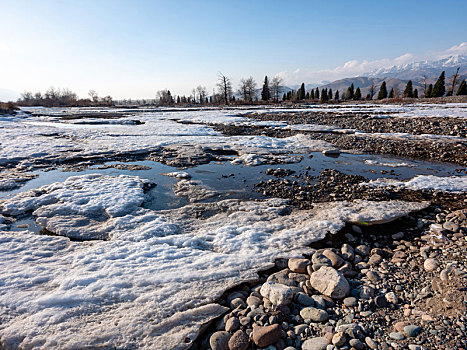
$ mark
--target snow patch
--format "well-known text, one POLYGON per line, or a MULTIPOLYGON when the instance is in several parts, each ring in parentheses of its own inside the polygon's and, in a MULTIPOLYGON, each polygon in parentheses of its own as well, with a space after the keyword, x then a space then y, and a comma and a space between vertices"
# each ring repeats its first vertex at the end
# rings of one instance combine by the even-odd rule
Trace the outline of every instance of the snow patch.
POLYGON ((399 181, 392 179, 381 178, 364 183, 359 185, 374 187, 385 187, 389 186, 405 188, 416 190, 434 190, 446 192, 455 192, 459 193, 463 192, 467 192, 467 176, 461 176, 439 177, 432 175, 418 175, 408 181, 399 181))

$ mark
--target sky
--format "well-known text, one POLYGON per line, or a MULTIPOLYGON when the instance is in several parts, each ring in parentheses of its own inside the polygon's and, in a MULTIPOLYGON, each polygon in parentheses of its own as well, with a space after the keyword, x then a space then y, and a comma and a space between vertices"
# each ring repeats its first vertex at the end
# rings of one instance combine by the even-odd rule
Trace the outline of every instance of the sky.
POLYGON ((5 96, 25 91, 44 91, 51 86, 71 89, 84 98, 92 88, 101 96, 110 95, 115 98, 154 98, 158 90, 168 88, 174 95, 189 94, 194 87, 202 84, 212 93, 219 71, 231 78, 235 88, 242 77, 253 76, 260 85, 265 75, 272 77, 279 74, 286 84, 312 83, 354 76, 379 67, 437 58, 450 53, 467 53, 467 28, 465 24, 466 0, 420 1, 360 1, 336 0, 332 1, 218 0, 154 1, 86 0, 75 1, 55 0, 0 0, 0 91, 5 96))

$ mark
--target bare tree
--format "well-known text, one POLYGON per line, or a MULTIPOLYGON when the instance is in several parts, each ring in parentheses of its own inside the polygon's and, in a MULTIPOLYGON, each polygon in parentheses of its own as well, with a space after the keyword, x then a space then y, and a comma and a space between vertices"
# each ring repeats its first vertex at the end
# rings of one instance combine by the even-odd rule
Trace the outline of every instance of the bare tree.
POLYGON ((98 95, 96 91, 91 89, 88 93, 88 94, 93 102, 97 103, 98 101, 98 95))
POLYGON ((282 78, 276 75, 272 80, 271 83, 271 90, 274 102, 278 102, 279 100, 279 96, 282 91, 282 85, 281 87, 282 79, 282 78))
POLYGON ((204 104, 207 94, 207 88, 200 85, 196 87, 196 89, 195 94, 197 91, 197 94, 199 98, 200 104, 204 104))
POLYGON ((173 99, 171 94, 169 90, 165 89, 163 90, 161 90, 157 91, 156 97, 160 105, 166 105, 171 104, 173 103, 173 99))
POLYGON ((231 80, 220 72, 218 72, 218 79, 217 86, 219 94, 226 105, 228 105, 233 93, 232 87, 231 80))
POLYGON ((457 81, 459 75, 458 74, 460 68, 459 66, 456 70, 456 72, 453 76, 452 79, 452 83, 451 88, 448 92, 446 96, 452 96, 454 93, 454 91, 457 81))
POLYGON ((241 79, 239 87, 238 92, 242 97, 243 100, 248 103, 252 103, 253 101, 256 96, 256 83, 252 76, 246 79, 241 79))

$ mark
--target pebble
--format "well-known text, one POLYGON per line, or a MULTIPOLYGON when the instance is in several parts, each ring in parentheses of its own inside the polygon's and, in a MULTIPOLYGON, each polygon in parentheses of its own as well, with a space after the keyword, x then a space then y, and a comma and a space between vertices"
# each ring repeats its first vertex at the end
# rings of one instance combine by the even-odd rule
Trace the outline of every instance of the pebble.
POLYGON ((326 350, 328 344, 325 338, 323 337, 316 337, 314 338, 308 339, 303 342, 302 346, 302 350, 326 350))
POLYGON ((213 350, 228 350, 228 345, 230 338, 231 337, 229 333, 225 331, 219 331, 214 333, 211 337, 209 342, 212 349, 213 350))
POLYGON ((293 298, 293 293, 292 289, 288 286, 277 283, 267 282, 269 283, 264 283, 260 290, 260 294, 265 298, 271 301, 272 305, 285 305, 290 304, 293 298))
POLYGON ((393 292, 388 292, 390 293, 386 293, 385 296, 386 299, 389 303, 396 304, 398 303, 398 299, 397 295, 393 292))
POLYGON ((248 348, 249 344, 249 340, 248 335, 241 330, 237 330, 232 336, 228 342, 228 344, 229 350, 245 350, 248 348))
POLYGON ((366 337, 365 340, 365 342, 370 349, 374 349, 374 350, 378 349, 378 343, 376 342, 371 338, 370 337, 366 337))
POLYGON ((300 312, 300 315, 303 319, 307 319, 311 320, 315 322, 326 322, 329 318, 329 316, 327 312, 323 310, 311 307, 305 307, 307 308, 303 308, 300 312))
POLYGON ((257 346, 264 347, 268 346, 275 343, 281 339, 282 333, 282 329, 279 324, 275 324, 270 326, 253 326, 252 338, 254 342, 257 346))
POLYGON ((307 267, 310 263, 310 260, 306 259, 296 258, 292 258, 288 260, 288 265, 289 269, 293 272, 300 273, 306 273, 307 271, 307 267))
POLYGON ((226 331, 231 333, 237 331, 240 327, 240 322, 238 318, 236 317, 232 317, 227 320, 225 324, 225 329, 226 331))
POLYGON ((435 259, 431 258, 424 260, 424 268, 427 272, 431 272, 437 269, 439 265, 438 261, 435 259))
POLYGON ((348 282, 346 278, 338 271, 331 267, 322 267, 317 271, 313 272, 310 277, 310 283, 312 287, 321 293, 332 298, 341 299, 347 296, 350 291, 350 287, 348 282))
POLYGON ((338 332, 334 334, 332 338, 332 344, 333 344, 338 347, 340 347, 344 345, 347 341, 347 336, 345 333, 341 332, 338 332))
POLYGON ((421 327, 414 325, 408 325, 403 328, 403 332, 409 337, 413 337, 417 336, 420 332, 421 331, 421 327))
POLYGON ((343 300, 343 304, 348 307, 355 307, 357 304, 357 299, 354 297, 348 297, 343 300))
POLYGON ((391 338, 395 340, 401 340, 405 339, 405 337, 402 333, 398 332, 392 332, 389 334, 390 338, 391 338))

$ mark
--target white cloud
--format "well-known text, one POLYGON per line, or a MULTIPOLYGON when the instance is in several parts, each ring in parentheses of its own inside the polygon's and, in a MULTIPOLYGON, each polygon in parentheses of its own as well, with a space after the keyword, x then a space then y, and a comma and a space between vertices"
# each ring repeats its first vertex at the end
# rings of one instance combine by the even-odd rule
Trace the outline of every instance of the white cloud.
POLYGON ((300 68, 293 71, 283 71, 276 74, 283 79, 285 84, 298 84, 302 82, 313 83, 318 83, 324 80, 331 81, 348 77, 352 77, 364 74, 375 69, 397 65, 401 65, 414 62, 428 60, 435 60, 440 59, 454 55, 467 55, 467 42, 464 42, 442 51, 436 52, 430 52, 423 55, 415 55, 411 53, 407 53, 395 58, 385 58, 373 61, 361 60, 353 60, 346 62, 341 66, 336 67, 332 69, 327 69, 315 71, 300 68))
POLYGON ((7 45, 4 44, 0 42, 0 53, 6 53, 10 51, 7 45))

